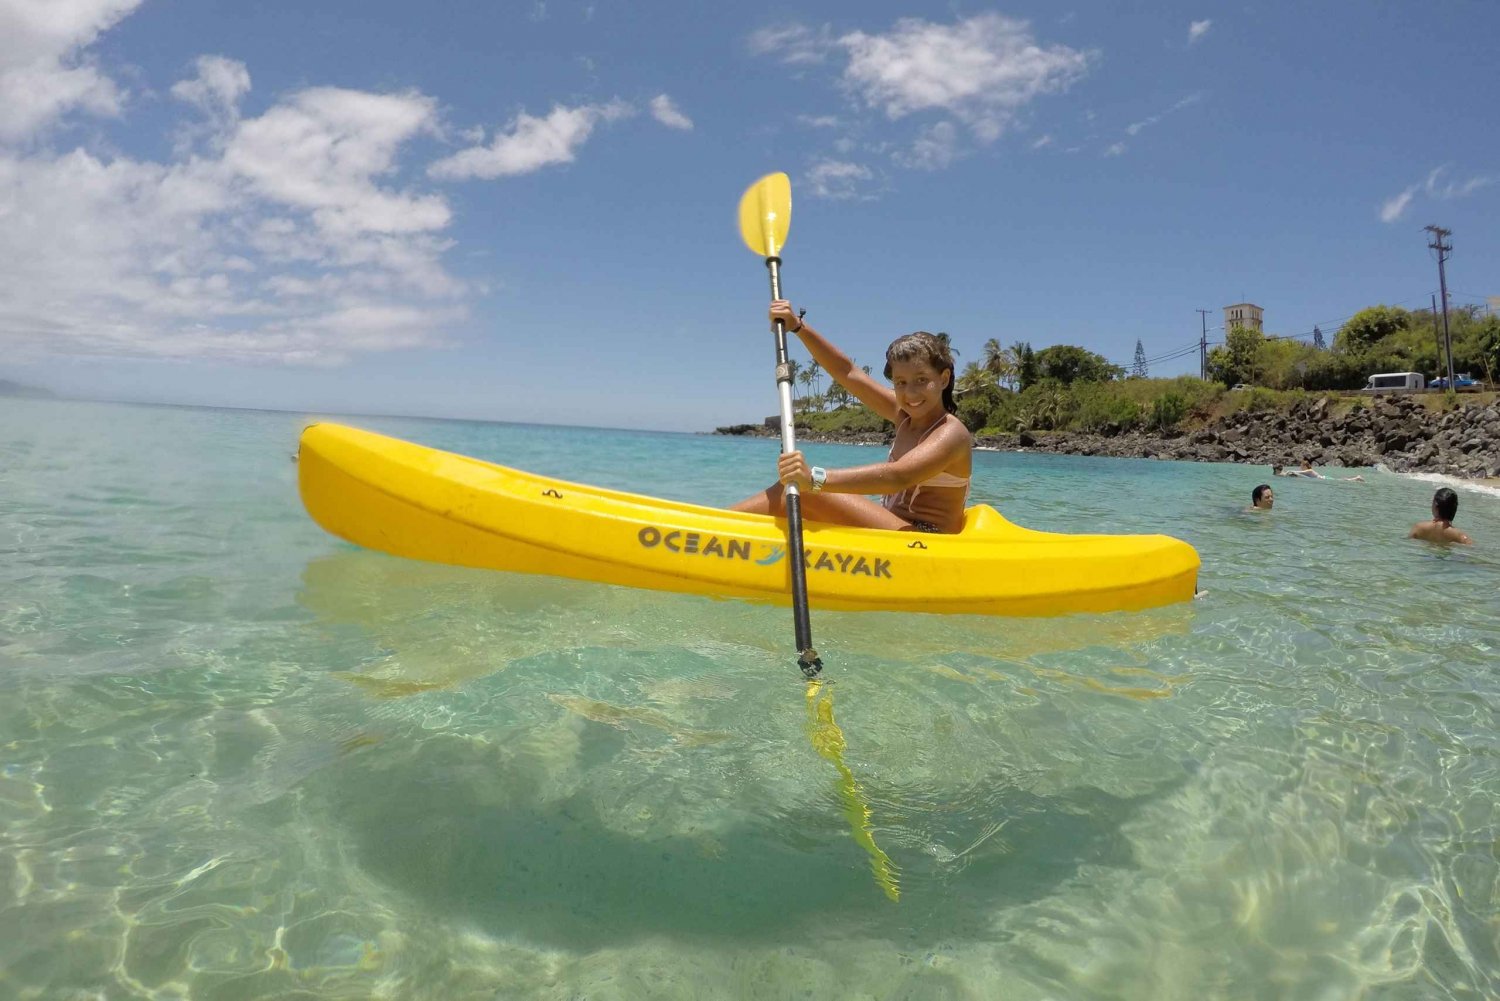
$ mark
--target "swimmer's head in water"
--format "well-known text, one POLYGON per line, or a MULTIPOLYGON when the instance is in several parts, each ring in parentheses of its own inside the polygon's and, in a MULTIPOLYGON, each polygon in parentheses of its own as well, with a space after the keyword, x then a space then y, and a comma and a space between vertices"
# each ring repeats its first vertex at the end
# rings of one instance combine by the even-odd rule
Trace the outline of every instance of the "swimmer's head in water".
POLYGON ((1256 485, 1252 492, 1252 505, 1257 508, 1272 509, 1274 502, 1274 493, 1269 484, 1256 485))
POLYGON ((1455 491, 1445 487, 1437 490, 1433 496, 1432 509, 1435 518, 1450 523, 1455 519, 1458 503, 1458 499, 1455 491))

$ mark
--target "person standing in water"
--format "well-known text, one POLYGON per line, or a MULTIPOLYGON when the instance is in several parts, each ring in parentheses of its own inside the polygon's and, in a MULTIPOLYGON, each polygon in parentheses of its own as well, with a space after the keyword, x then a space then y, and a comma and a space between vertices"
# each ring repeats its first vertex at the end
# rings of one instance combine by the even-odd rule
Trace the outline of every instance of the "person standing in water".
POLYGON ((1473 544, 1471 538, 1451 524, 1456 516, 1458 501, 1455 491, 1447 487, 1436 490, 1431 506, 1432 520, 1416 523, 1409 532, 1409 537, 1437 543, 1473 544))
POLYGON ((800 319, 788 300, 772 302, 769 317, 799 337, 819 366, 852 395, 897 427, 893 444, 886 462, 831 470, 809 465, 800 451, 785 453, 778 460, 778 482, 734 505, 732 510, 781 516, 784 512, 783 491, 786 484, 796 484, 807 520, 859 527, 952 534, 962 530, 972 470, 972 436, 957 416, 953 397, 954 365, 950 349, 932 334, 920 330, 896 339, 887 349, 884 374, 892 383, 888 388, 870 377, 842 351, 800 319), (882 495, 879 504, 863 495, 882 495))
POLYGON ((1274 492, 1269 484, 1259 484, 1252 491, 1252 504, 1248 510, 1257 511, 1271 511, 1274 506, 1274 492))

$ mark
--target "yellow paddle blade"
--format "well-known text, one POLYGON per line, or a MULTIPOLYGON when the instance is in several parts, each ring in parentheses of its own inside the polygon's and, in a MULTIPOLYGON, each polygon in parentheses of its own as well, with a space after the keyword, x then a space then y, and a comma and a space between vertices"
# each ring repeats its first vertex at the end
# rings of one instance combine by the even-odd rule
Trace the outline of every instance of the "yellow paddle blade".
POLYGON ((853 774, 844 761, 845 738, 833 715, 832 690, 823 691, 821 681, 811 681, 807 687, 808 734, 815 751, 834 766, 839 775, 837 788, 853 838, 869 855, 872 874, 877 884, 892 902, 898 902, 900 897, 899 870, 874 840, 871 809, 853 774))
POLYGON ((789 178, 785 173, 777 172, 762 177, 748 188, 740 201, 739 212, 739 225, 743 240, 753 252, 763 257, 779 256, 788 234, 791 212, 791 192, 789 178))

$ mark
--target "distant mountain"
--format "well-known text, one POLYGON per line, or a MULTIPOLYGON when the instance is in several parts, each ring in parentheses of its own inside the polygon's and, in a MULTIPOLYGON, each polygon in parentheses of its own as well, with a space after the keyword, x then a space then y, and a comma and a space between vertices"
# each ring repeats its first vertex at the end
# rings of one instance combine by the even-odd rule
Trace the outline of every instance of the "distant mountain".
POLYGON ((6 380, 0 378, 0 396, 13 396, 20 397, 53 399, 57 398, 57 394, 44 388, 30 386, 6 380))

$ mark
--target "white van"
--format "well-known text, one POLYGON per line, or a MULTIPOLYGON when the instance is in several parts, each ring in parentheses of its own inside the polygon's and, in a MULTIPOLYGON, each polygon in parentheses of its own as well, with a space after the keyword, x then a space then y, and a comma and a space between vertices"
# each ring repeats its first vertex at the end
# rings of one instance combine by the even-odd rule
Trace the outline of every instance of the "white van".
POLYGON ((1421 373, 1413 372, 1378 373, 1369 377, 1364 391, 1372 393, 1418 391, 1425 389, 1425 378, 1421 373))

